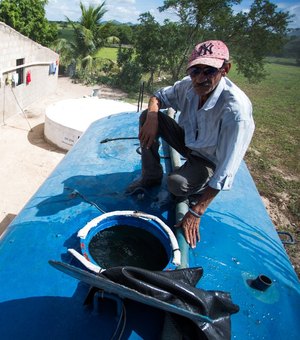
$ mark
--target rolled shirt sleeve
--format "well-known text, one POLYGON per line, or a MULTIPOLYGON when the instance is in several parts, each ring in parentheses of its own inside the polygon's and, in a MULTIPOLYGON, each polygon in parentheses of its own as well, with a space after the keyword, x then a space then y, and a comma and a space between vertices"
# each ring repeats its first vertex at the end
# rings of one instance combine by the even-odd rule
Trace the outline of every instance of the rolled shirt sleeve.
POLYGON ((160 100, 161 104, 161 109, 172 108, 177 111, 189 111, 189 103, 186 101, 187 97, 187 91, 191 91, 192 87, 190 77, 186 77, 179 81, 175 82, 173 86, 169 86, 161 89, 154 93, 154 96, 160 100))

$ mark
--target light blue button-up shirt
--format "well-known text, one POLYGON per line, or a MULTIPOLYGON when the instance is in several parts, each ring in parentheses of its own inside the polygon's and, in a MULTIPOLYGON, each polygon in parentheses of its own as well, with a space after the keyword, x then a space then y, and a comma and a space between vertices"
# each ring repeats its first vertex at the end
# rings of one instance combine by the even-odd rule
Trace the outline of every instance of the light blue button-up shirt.
POLYGON ((232 185, 234 177, 250 143, 255 127, 252 115, 252 105, 249 99, 242 90, 227 78, 223 77, 214 91, 202 107, 198 110, 199 102, 199 97, 195 92, 192 85, 191 78, 188 76, 177 82, 172 86, 162 88, 154 94, 161 101, 162 109, 170 107, 177 111, 180 111, 178 122, 185 132, 185 143, 187 147, 191 149, 193 153, 209 160, 216 165, 215 173, 208 183, 210 187, 220 190, 229 190, 232 185))

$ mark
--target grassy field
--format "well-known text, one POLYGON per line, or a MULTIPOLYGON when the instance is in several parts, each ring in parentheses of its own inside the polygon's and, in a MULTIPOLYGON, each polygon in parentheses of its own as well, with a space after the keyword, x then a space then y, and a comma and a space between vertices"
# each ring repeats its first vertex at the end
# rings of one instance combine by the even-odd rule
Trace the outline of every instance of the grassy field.
POLYGON ((300 67, 281 63, 276 63, 273 61, 266 64, 266 68, 268 75, 266 79, 258 84, 249 84, 244 77, 238 75, 234 67, 230 75, 231 79, 239 85, 248 95, 253 103, 256 128, 250 151, 247 155, 247 160, 255 180, 260 193, 274 201, 281 201, 283 193, 289 195, 288 210, 289 215, 293 215, 293 222, 299 223, 300 212, 299 209, 299 182, 300 164, 299 160, 300 154, 300 135, 299 131, 300 121, 300 89, 299 85, 300 73, 300 67))
POLYGON ((104 58, 109 59, 113 61, 116 61, 117 59, 117 55, 118 49, 114 47, 105 47, 103 48, 102 48, 97 52, 95 56, 98 58, 104 58))
POLYGON ((268 199, 278 212, 271 217, 278 231, 290 232, 296 243, 284 246, 300 278, 300 252, 299 245, 300 233, 299 229, 300 221, 300 182, 299 178, 300 168, 300 89, 299 81, 300 77, 300 67, 292 60, 271 58, 265 66, 268 73, 267 78, 258 84, 249 84, 244 77, 238 75, 234 67, 229 77, 240 86, 249 96, 253 104, 256 129, 250 148, 246 155, 246 161, 260 194, 268 199), (288 219, 281 219, 282 214, 288 219))

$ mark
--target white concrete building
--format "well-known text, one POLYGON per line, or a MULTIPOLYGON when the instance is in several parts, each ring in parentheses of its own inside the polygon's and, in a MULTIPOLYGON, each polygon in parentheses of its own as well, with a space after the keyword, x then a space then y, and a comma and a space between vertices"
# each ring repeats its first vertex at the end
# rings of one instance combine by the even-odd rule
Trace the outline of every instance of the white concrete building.
POLYGON ((0 22, 0 120, 0 125, 4 125, 6 120, 15 114, 20 113, 29 105, 38 100, 54 92, 57 85, 58 71, 59 55, 50 49, 39 44, 26 37, 4 23, 0 22))

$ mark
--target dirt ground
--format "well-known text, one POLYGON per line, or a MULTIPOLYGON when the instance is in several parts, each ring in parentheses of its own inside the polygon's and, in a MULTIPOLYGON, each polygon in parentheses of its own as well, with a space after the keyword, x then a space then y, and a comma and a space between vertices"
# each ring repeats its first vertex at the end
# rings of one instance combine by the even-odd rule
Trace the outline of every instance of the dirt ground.
MULTIPOLYGON (((100 87, 94 86, 85 86, 81 84, 74 84, 69 78, 63 77, 58 78, 58 85, 55 93, 43 99, 38 101, 24 109, 26 118, 23 113, 17 114, 4 121, 4 126, 1 118, 0 133, 0 153, 1 157, 0 174, 0 234, 19 212, 49 175, 64 156, 65 152, 58 148, 47 143, 44 139, 43 133, 46 108, 50 105, 61 100, 68 99, 79 98, 92 95, 94 89, 100 87)), ((119 98, 120 94, 107 88, 103 88, 103 92, 111 99, 115 97, 119 98)))
MULTIPOLYGON (((0 124, 0 153, 1 157, 0 174, 0 235, 42 184, 64 156, 65 152, 58 148, 46 142, 43 134, 45 113, 45 109, 50 105, 63 99, 80 98, 93 95, 93 89, 98 89, 100 86, 85 86, 81 84, 75 84, 68 78, 60 76, 56 92, 52 95, 31 105, 25 109, 26 117, 22 114, 18 114, 6 120, 4 125, 0 124)), ((289 224, 284 215, 280 214, 280 210, 277 206, 272 206, 268 200, 263 198, 266 207, 275 225, 279 222, 283 225, 289 224)), ((300 252, 298 245, 285 246, 298 275, 300 271, 300 252)), ((111 99, 119 99, 122 94, 114 90, 101 86, 100 91, 103 97, 111 99)))

